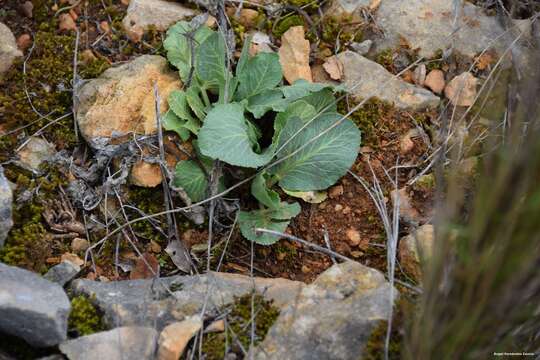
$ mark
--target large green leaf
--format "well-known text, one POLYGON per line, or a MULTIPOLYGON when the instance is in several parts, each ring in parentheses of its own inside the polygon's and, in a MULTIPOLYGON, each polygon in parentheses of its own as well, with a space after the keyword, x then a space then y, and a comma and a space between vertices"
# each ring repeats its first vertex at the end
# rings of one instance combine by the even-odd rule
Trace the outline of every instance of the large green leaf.
POLYGON ((200 26, 195 33, 189 23, 185 21, 180 21, 173 26, 167 31, 167 35, 163 45, 167 52, 167 57, 170 63, 179 69, 180 76, 185 83, 188 79, 191 67, 191 59, 192 43, 194 52, 196 55, 198 46, 210 35, 212 34, 212 30, 205 26, 200 26), (193 42, 189 40, 193 38, 193 42))
POLYGON ((185 92, 180 90, 173 90, 169 95, 168 100, 169 107, 173 111, 175 115, 184 120, 188 120, 193 118, 189 110, 187 99, 187 96, 185 92))
POLYGON ((261 203, 267 207, 271 209, 276 209, 281 205, 281 201, 278 193, 272 190, 267 187, 267 176, 264 172, 260 172, 251 184, 251 192, 254 197, 261 203))
POLYGON ((274 124, 274 129, 273 142, 276 143, 282 130, 288 121, 293 121, 290 119, 296 118, 303 123, 313 120, 317 115, 317 113, 314 107, 302 99, 303 100, 298 100, 288 105, 284 112, 279 113, 276 117, 274 124))
POLYGON ((282 202, 280 208, 273 210, 271 209, 255 210, 248 212, 244 211, 240 211, 238 217, 238 221, 242 235, 246 238, 259 244, 266 245, 270 245, 278 241, 280 237, 262 233, 257 233, 254 229, 262 228, 283 233, 286 229, 291 219, 300 213, 301 209, 298 203, 287 204, 282 202))
POLYGON ((186 128, 187 121, 176 116, 172 110, 168 110, 164 117, 162 119, 162 125, 165 130, 169 131, 173 131, 177 133, 183 141, 187 141, 189 138, 189 131, 187 127, 186 128))
POLYGON ((203 87, 208 88, 217 88, 222 89, 225 85, 227 74, 226 63, 225 65, 226 48, 224 40, 221 34, 217 32, 213 32, 199 46, 196 59, 196 70, 198 78, 202 83, 203 87))
POLYGON ((315 83, 309 82, 303 79, 299 79, 291 85, 282 87, 279 89, 283 92, 284 96, 292 101, 293 100, 299 99, 309 95, 309 94, 320 91, 324 89, 330 89, 334 91, 343 91, 346 89, 341 85, 336 85, 320 83, 315 83))
POLYGON ((310 94, 300 99, 308 103, 314 107, 317 113, 324 112, 337 112, 337 103, 333 93, 330 89, 327 88, 310 94))
POLYGON ((209 112, 199 133, 199 146, 202 154, 210 157, 214 159, 219 159, 232 165, 255 168, 267 164, 273 156, 274 147, 270 147, 261 153, 257 153, 253 151, 254 144, 252 139, 250 139, 250 130, 248 125, 244 116, 244 109, 241 103, 231 103, 227 104, 218 104, 209 112))
POLYGON ((272 89, 280 83, 282 78, 282 71, 278 55, 274 53, 261 53, 249 59, 238 76, 239 81, 239 85, 236 96, 236 99, 245 99, 258 94, 268 89, 272 89))
POLYGON ((334 184, 353 164, 357 156, 360 143, 360 133, 357 127, 348 119, 341 121, 337 126, 336 123, 343 117, 339 114, 326 113, 321 115, 307 126, 301 121, 288 121, 281 132, 277 148, 277 159, 285 159, 268 170, 278 178, 281 187, 291 191, 304 191, 325 189, 334 184), (300 130, 304 125, 305 129, 300 130))
POLYGON ((175 170, 173 182, 175 186, 183 188, 193 202, 198 202, 205 199, 208 182, 205 174, 202 169, 198 166, 196 162, 189 160, 184 160, 177 163, 175 170))
POLYGON ((281 91, 277 89, 272 89, 270 90, 266 90, 259 94, 252 96, 247 100, 247 104, 246 109, 253 114, 253 116, 257 119, 261 118, 266 113, 271 110, 278 112, 285 110, 289 100, 284 99, 283 95, 281 91))

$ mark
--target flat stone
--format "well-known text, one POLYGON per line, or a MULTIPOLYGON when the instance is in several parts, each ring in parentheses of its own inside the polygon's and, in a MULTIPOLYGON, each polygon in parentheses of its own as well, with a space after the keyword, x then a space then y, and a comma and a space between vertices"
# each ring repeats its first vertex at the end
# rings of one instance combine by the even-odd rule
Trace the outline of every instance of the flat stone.
POLYGON ((343 65, 344 74, 343 79, 343 83, 355 99, 359 101, 367 97, 371 98, 375 97, 387 102, 392 103, 399 108, 408 108, 416 110, 435 107, 439 104, 440 99, 428 90, 410 84, 396 77, 379 64, 372 61, 352 51, 346 51, 336 55, 343 65))
POLYGON ((55 146, 44 139, 40 137, 33 136, 28 139, 26 143, 17 154, 19 157, 19 161, 21 165, 31 171, 36 173, 40 172, 39 166, 47 161, 49 161, 54 155, 56 153, 55 146))
MULTIPOLYGON (((83 294, 94 298, 96 304, 104 313, 104 318, 107 323, 125 326, 137 325, 144 326, 154 326, 159 330, 163 329, 167 324, 183 320, 188 316, 199 314, 205 301, 207 301, 206 311, 210 312, 234 302, 234 298, 251 293, 253 287, 251 278, 243 275, 212 272, 208 274, 189 276, 178 276, 163 278, 156 280, 152 279, 119 281, 105 283, 82 279, 73 280, 71 288, 76 295, 83 294)), ((304 283, 282 279, 256 278, 254 278, 256 290, 264 295, 267 300, 273 300, 276 306, 282 307, 297 296, 304 283)))
MULTIPOLYGON (((299 297, 283 310, 254 354, 254 359, 345 359, 359 359, 374 328, 383 320, 387 319, 391 310, 390 297, 391 287, 381 272, 353 261, 335 265, 323 273, 310 285, 304 287, 299 297)), ((394 290, 395 299, 398 295, 397 290, 394 290)))
POLYGON ((81 268, 80 266, 70 261, 65 260, 67 261, 63 261, 49 269, 47 273, 42 277, 61 286, 63 286, 70 281, 80 272, 81 268))
POLYGON ((283 35, 281 39, 281 45, 279 51, 279 58, 283 71, 283 76, 290 85, 299 79, 303 79, 312 82, 312 76, 311 69, 309 65, 310 45, 309 41, 305 37, 305 32, 303 26, 295 26, 288 29, 283 35))
POLYGON ((23 53, 18 49, 15 37, 9 28, 4 24, 0 22, 0 77, 4 73, 10 69, 15 59, 23 56, 23 53))
POLYGON ((501 55, 511 39, 511 35, 503 36, 496 41, 492 42, 505 32, 503 28, 495 16, 487 16, 482 9, 466 1, 460 1, 458 17, 454 17, 454 2, 446 0, 383 0, 380 5, 375 15, 375 21, 385 37, 375 38, 375 51, 378 52, 385 49, 399 46, 401 37, 407 41, 411 48, 419 50, 419 56, 430 58, 434 57, 439 49, 444 50, 453 46, 454 50, 466 56, 473 57, 491 45, 501 55), (458 23, 453 24, 456 18, 458 23))
POLYGON ((113 137, 137 134, 155 134, 157 127, 155 115, 154 83, 156 83, 161 101, 159 106, 163 115, 168 110, 167 97, 173 90, 180 89, 181 83, 177 73, 169 69, 167 60, 161 56, 151 55, 143 55, 130 62, 117 67, 108 69, 97 79, 92 80, 82 86, 79 95, 80 104, 77 113, 77 120, 81 134, 91 146, 96 146, 100 138, 110 139, 113 137))
POLYGON ((434 239, 434 227, 430 224, 426 224, 421 226, 414 232, 400 239, 399 250, 400 263, 407 272, 412 275, 420 281, 422 272, 422 264, 423 264, 431 259, 433 253, 434 239))
POLYGON ((186 318, 185 320, 171 324, 164 328, 159 337, 158 344, 159 346, 157 360, 178 360, 181 356, 190 340, 201 328, 203 324, 201 317, 198 315, 197 315, 186 318))
POLYGON ((450 101, 453 105, 458 106, 472 106, 476 100, 478 79, 468 72, 465 72, 453 78, 447 85, 444 90, 445 95, 450 101))
POLYGON ((61 286, 44 279, 38 275, 26 270, 10 266, 0 263, 0 332, 13 335, 21 338, 31 345, 37 347, 47 347, 56 345, 67 339, 67 320, 71 307, 69 300, 61 286))
POLYGON ((59 347, 62 353, 66 355, 69 360, 147 360, 154 359, 158 334, 155 329, 147 327, 120 327, 112 330, 81 337, 61 343, 59 347))
POLYGON ((4 175, 4 170, 2 166, 0 166, 0 248, 2 248, 10 230, 13 225, 12 214, 12 208, 13 196, 12 189, 9 182, 4 175))
POLYGON ((137 37, 152 27, 160 31, 164 31, 177 22, 196 15, 197 11, 193 10, 175 2, 160 0, 131 0, 128 7, 126 15, 122 21, 124 28, 130 37, 137 37))
POLYGON ((358 54, 363 56, 369 52, 373 43, 373 41, 369 39, 368 39, 360 43, 354 42, 353 43, 349 45, 351 49, 358 54))
POLYGON ((430 89, 435 93, 440 94, 443 90, 445 86, 445 81, 444 74, 441 70, 435 69, 428 73, 425 80, 424 85, 430 89))

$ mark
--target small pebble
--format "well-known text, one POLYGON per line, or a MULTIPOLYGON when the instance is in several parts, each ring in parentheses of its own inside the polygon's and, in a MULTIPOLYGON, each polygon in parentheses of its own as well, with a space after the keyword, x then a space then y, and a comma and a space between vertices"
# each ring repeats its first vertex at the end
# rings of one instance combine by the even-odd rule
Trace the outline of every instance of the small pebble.
POLYGON ((427 76, 425 80, 424 85, 430 89, 435 93, 440 94, 443 90, 445 86, 445 83, 444 74, 441 70, 435 69, 430 72, 427 76))
POLYGON ((347 214, 351 213, 351 208, 348 206, 346 206, 343 210, 343 214, 347 215, 347 214))
POLYGON ((30 35, 28 34, 21 34, 17 39, 17 44, 18 48, 22 51, 24 51, 30 47, 32 43, 32 40, 30 35))
POLYGON ((340 204, 336 204, 338 205, 335 205, 335 210, 336 212, 340 212, 343 208, 344 207, 340 204))
POLYGON ((356 230, 357 229, 351 228, 346 231, 346 235, 348 239, 350 245, 355 246, 359 245, 361 241, 360 233, 356 230))
POLYGON ((59 30, 62 31, 75 31, 77 28, 76 24, 72 17, 68 14, 64 13, 59 16, 59 30))
POLYGON ((23 14, 25 16, 29 18, 32 18, 33 16, 33 5, 31 1, 25 1, 24 3, 20 5, 20 10, 23 14))
POLYGON ((103 31, 105 33, 111 33, 111 29, 108 22, 106 21, 101 21, 99 26, 102 32, 103 31))
POLYGON ((89 241, 83 238, 74 238, 71 243, 71 247, 72 251, 76 253, 85 251, 88 249, 89 245, 89 241))
POLYGON ((344 189, 342 185, 337 185, 332 187, 331 187, 328 192, 329 197, 332 199, 336 198, 344 194, 344 189))
POLYGON ((303 265, 301 269, 302 273, 306 274, 310 272, 311 270, 309 266, 305 265, 303 265))

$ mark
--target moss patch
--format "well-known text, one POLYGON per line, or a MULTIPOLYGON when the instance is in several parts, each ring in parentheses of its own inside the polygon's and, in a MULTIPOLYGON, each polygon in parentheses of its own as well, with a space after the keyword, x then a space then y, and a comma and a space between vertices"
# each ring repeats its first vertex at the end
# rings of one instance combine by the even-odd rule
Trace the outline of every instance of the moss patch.
MULTIPOLYGON (((242 354, 238 342, 241 342, 243 348, 247 350, 250 345, 250 340, 251 326, 250 322, 251 316, 251 307, 252 295, 246 295, 236 299, 227 318, 228 331, 221 333, 211 333, 204 336, 202 348, 207 360, 222 359, 225 357, 226 343, 231 351, 235 352, 239 355, 242 354)), ((273 306, 271 302, 265 300, 259 293, 254 296, 255 330, 255 335, 254 344, 256 345, 262 341, 270 328, 277 318, 279 314, 279 310, 273 306)))
POLYGON ((82 295, 75 297, 71 300, 71 310, 68 321, 68 329, 80 336, 89 335, 106 329, 101 315, 96 308, 88 298, 82 295))

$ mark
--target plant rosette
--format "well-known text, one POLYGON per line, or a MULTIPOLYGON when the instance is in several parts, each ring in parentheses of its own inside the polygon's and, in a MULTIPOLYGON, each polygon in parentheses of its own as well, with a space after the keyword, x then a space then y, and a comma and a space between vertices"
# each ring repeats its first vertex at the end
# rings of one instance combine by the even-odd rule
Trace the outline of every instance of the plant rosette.
MULTIPOLYGON (((278 55, 274 53, 260 53, 250 58, 248 52, 250 39, 246 40, 234 73, 227 66, 226 45, 222 34, 204 26, 195 27, 192 23, 181 21, 169 29, 164 44, 169 62, 178 69, 184 88, 171 93, 168 99, 170 109, 163 118, 163 129, 177 133, 183 141, 191 140, 200 161, 184 160, 177 163, 173 181, 175 186, 182 188, 195 203, 207 199, 209 183, 208 175, 216 159, 236 167, 256 169, 257 174, 251 183, 251 193, 259 204, 259 209, 239 212, 238 219, 241 232, 245 238, 260 244, 270 245, 279 240, 277 236, 256 232, 257 227, 281 232, 285 231, 291 219, 300 214, 301 208, 298 202, 288 203, 280 199, 280 195, 272 188, 279 186, 287 194, 301 198, 307 192, 314 192, 326 189, 336 183, 343 176, 356 160, 360 143, 360 132, 354 123, 338 113, 334 94, 344 89, 336 86, 299 80, 288 86, 283 85, 283 75, 278 55), (261 144, 263 134, 260 128, 274 129, 270 144, 264 148, 261 144)), ((224 189, 222 178, 219 185, 224 189)))

